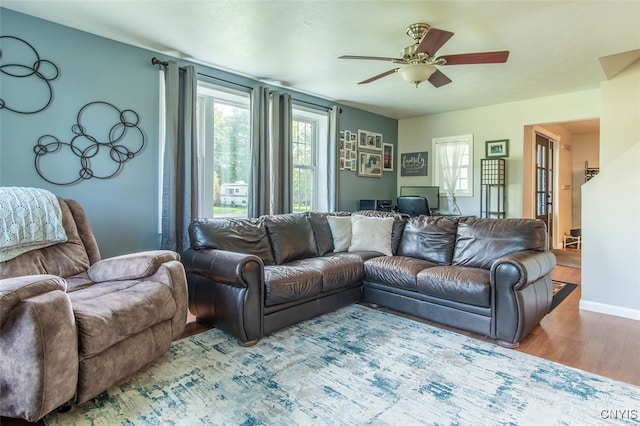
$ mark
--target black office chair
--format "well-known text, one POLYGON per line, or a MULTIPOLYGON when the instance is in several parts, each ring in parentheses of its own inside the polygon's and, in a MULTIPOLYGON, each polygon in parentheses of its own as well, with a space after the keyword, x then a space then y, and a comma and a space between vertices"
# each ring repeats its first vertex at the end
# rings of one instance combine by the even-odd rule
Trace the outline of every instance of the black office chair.
POLYGON ((427 198, 420 196, 399 196, 397 199, 397 205, 399 213, 403 213, 412 216, 431 215, 427 198))

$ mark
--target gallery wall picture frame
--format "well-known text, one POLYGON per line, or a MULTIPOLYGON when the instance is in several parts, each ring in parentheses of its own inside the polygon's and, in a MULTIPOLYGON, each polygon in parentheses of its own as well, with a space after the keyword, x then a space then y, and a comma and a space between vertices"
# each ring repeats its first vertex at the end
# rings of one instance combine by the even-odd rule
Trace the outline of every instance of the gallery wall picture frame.
POLYGON ((383 171, 394 171, 394 144, 383 143, 383 171))
POLYGON ((357 146, 358 150, 363 149, 377 151, 382 151, 383 147, 383 134, 365 130, 358 129, 358 139, 357 146))
POLYGON ((339 133, 338 147, 339 153, 338 151, 339 170, 356 171, 356 162, 357 154, 356 150, 357 140, 357 133, 350 130, 341 130, 339 133))
POLYGON ((366 149, 367 145, 367 134, 368 132, 364 130, 358 130, 357 147, 359 149, 366 149))
POLYGON ((378 153, 375 153, 359 151, 358 154, 358 163, 357 172, 358 176, 369 177, 382 177, 382 171, 383 166, 382 159, 382 154, 378 153))
POLYGON ((508 152, 508 145, 509 139, 504 139, 502 140, 496 140, 486 141, 486 147, 485 158, 499 158, 508 157, 509 153, 508 152))

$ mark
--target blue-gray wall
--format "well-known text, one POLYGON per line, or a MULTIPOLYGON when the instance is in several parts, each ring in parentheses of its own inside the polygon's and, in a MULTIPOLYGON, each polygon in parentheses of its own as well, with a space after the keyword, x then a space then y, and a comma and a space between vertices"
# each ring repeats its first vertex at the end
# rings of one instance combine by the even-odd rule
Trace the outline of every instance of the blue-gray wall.
MULTIPOLYGON (((383 172, 382 178, 376 177, 364 177, 358 176, 356 171, 339 171, 339 179, 338 210, 350 211, 359 210, 359 199, 376 199, 391 200, 394 206, 397 191, 396 164, 394 164, 394 172, 383 172)), ((350 130, 356 133, 359 129, 383 134, 383 142, 394 145, 394 156, 397 152, 398 121, 393 119, 361 110, 343 106, 342 112, 339 116, 339 124, 340 130, 350 130)))
MULTIPOLYGON (((159 104, 158 99, 159 71, 149 63, 152 56, 158 56, 165 60, 172 58, 5 9, 0 7, 0 35, 18 37, 30 43, 38 52, 41 58, 54 62, 60 70, 59 77, 52 81, 54 94, 52 104, 40 113, 23 115, 0 108, 0 186, 29 186, 45 188, 62 197, 76 199, 82 204, 91 222, 103 257, 141 250, 159 248, 158 221, 158 198, 159 104), (69 142, 74 135, 72 129, 80 108, 92 101, 107 101, 122 110, 131 109, 139 115, 139 125, 146 137, 146 145, 140 153, 126 163, 118 175, 109 179, 91 179, 64 186, 52 184, 40 177, 34 167, 34 147, 42 135, 52 135, 64 142, 69 142)), ((355 172, 341 171, 339 209, 356 210, 360 198, 395 198, 396 174, 385 172, 383 178, 356 177, 355 172)), ((397 141, 397 121, 344 106, 339 122, 341 129, 364 129, 383 133, 387 143, 397 141)), ((0 75, 0 96, 9 104, 13 98, 41 100, 44 83, 0 75)), ((80 167, 72 155, 51 156, 42 157, 49 159, 44 175, 51 180, 64 179, 77 175, 80 167)), ((199 72, 249 86, 258 82, 210 68, 197 66, 199 72)), ((103 122, 93 114, 89 127, 104 134, 114 124, 113 115, 103 122)), ((294 98, 330 107, 331 102, 292 92, 294 98)), ((13 60, 4 54, 0 61, 3 66, 13 60)), ((103 158, 93 163, 102 165, 103 158)))

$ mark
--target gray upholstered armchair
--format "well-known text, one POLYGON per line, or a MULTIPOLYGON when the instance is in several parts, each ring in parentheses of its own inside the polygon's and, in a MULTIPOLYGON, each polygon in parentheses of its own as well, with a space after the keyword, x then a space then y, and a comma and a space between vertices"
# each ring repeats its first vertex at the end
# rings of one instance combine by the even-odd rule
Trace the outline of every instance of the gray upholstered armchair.
POLYGON ((185 273, 177 253, 159 250, 119 256, 102 260, 90 226, 80 205, 72 200, 58 199, 67 241, 30 251, 0 263, 0 396, 0 415, 36 421, 58 407, 69 404, 80 404, 96 396, 151 362, 167 351, 173 339, 181 336, 186 322, 187 308, 187 294, 185 273))

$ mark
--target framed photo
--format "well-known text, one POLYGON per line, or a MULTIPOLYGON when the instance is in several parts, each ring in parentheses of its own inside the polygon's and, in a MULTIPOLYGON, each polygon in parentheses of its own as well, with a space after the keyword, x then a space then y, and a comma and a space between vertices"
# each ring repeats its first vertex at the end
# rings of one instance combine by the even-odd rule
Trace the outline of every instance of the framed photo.
POLYGON ((485 158, 493 158, 508 157, 508 139, 500 140, 486 141, 486 149, 485 158))
POLYGON ((358 130, 358 137, 357 146, 359 149, 364 148, 366 149, 367 147, 368 132, 364 130, 358 130))
POLYGON ((358 168, 357 170, 358 176, 371 177, 382 177, 382 154, 376 153, 362 152, 358 152, 358 168))
POLYGON ((428 176, 428 153, 426 150, 425 152, 401 153, 401 159, 400 164, 401 176, 428 176))
POLYGON ((383 135, 379 133, 372 132, 364 130, 358 130, 358 139, 357 148, 378 151, 382 151, 383 147, 383 135))
POLYGON ((374 138, 374 149, 382 151, 383 147, 383 135, 378 133, 375 133, 373 134, 374 138))
POLYGON ((393 171, 394 159, 394 145, 385 143, 383 145, 383 171, 393 171))

